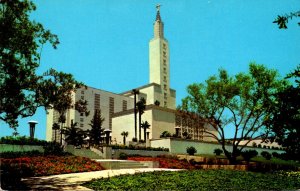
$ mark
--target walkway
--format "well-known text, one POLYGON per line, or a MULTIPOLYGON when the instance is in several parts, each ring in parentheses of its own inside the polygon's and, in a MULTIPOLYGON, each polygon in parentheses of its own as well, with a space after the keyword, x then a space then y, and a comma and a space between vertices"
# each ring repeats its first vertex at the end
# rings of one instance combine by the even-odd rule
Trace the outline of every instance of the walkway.
POLYGON ((27 178, 22 180, 27 186, 33 190, 92 190, 85 187, 79 185, 85 182, 89 181, 95 178, 104 178, 121 175, 124 174, 132 174, 145 172, 162 171, 178 171, 178 169, 174 169, 152 168, 142 168, 140 169, 130 169, 110 170, 106 170, 90 172, 76 173, 57 175, 39 177, 35 177, 27 178))

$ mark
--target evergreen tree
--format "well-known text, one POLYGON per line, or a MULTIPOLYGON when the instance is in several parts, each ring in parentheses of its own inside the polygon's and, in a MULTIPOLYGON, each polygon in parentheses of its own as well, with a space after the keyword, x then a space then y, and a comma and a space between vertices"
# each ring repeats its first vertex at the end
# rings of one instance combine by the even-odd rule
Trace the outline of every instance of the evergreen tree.
POLYGON ((103 123, 105 119, 101 116, 101 111, 99 110, 95 110, 94 114, 93 119, 92 119, 90 124, 91 128, 92 129, 88 130, 88 134, 90 138, 90 143, 96 145, 100 145, 100 144, 103 140, 102 135, 104 135, 104 128, 102 128, 103 123))

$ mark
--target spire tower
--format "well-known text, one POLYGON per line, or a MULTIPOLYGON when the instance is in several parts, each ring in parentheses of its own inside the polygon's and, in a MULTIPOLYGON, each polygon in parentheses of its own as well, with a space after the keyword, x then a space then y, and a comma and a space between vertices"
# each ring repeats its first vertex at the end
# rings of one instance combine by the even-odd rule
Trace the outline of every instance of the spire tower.
POLYGON ((149 45, 149 63, 150 73, 149 75, 150 79, 150 83, 154 83, 160 85, 161 90, 158 96, 158 93, 156 97, 160 102, 162 106, 170 108, 175 108, 175 104, 171 103, 170 98, 171 94, 170 87, 170 80, 169 57, 169 46, 168 42, 164 37, 164 24, 161 18, 160 9, 161 5, 157 5, 156 8, 157 12, 156 13, 156 18, 154 24, 154 38, 150 40, 149 45))

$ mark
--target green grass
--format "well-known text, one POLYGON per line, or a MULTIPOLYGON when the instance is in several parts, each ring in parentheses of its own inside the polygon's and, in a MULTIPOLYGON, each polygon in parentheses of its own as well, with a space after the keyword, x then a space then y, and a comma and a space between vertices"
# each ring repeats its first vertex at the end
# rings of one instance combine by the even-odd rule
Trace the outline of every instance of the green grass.
POLYGON ((300 176, 299 172, 293 173, 282 172, 280 173, 257 173, 242 171, 211 170, 193 170, 195 171, 160 172, 144 173, 132 175, 124 175, 117 177, 105 178, 93 180, 83 185, 94 190, 252 190, 294 190, 300 188, 300 176))
POLYGON ((286 161, 288 160, 284 160, 277 158, 273 157, 269 160, 267 160, 263 157, 259 156, 260 157, 255 157, 251 159, 251 161, 258 162, 266 163, 271 164, 286 165, 298 167, 300 167, 300 163, 295 162, 295 161, 290 160, 286 161))

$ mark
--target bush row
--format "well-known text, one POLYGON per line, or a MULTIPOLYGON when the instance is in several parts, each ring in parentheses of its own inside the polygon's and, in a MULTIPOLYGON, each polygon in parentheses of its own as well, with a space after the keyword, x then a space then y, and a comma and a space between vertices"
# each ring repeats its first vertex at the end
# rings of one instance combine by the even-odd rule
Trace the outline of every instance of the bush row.
POLYGON ((168 153, 169 149, 168 148, 158 147, 160 148, 146 147, 139 146, 129 145, 130 146, 122 145, 112 145, 112 149, 121 149, 136 150, 140 150, 155 151, 167 151, 168 153))
POLYGON ((48 142, 44 140, 40 140, 35 138, 33 139, 29 138, 31 137, 21 136, 14 137, 12 136, 7 136, 5 137, 1 137, 0 142, 0 144, 4 144, 21 145, 39 145, 43 146, 48 144, 48 142))
POLYGON ((53 142, 46 142, 48 143, 43 146, 44 152, 41 152, 37 150, 27 151, 16 151, 18 152, 13 151, 1 152, 0 155, 1 158, 13 158, 26 157, 45 156, 50 155, 61 156, 65 156, 70 155, 70 153, 64 152, 62 147, 57 143, 53 142))

